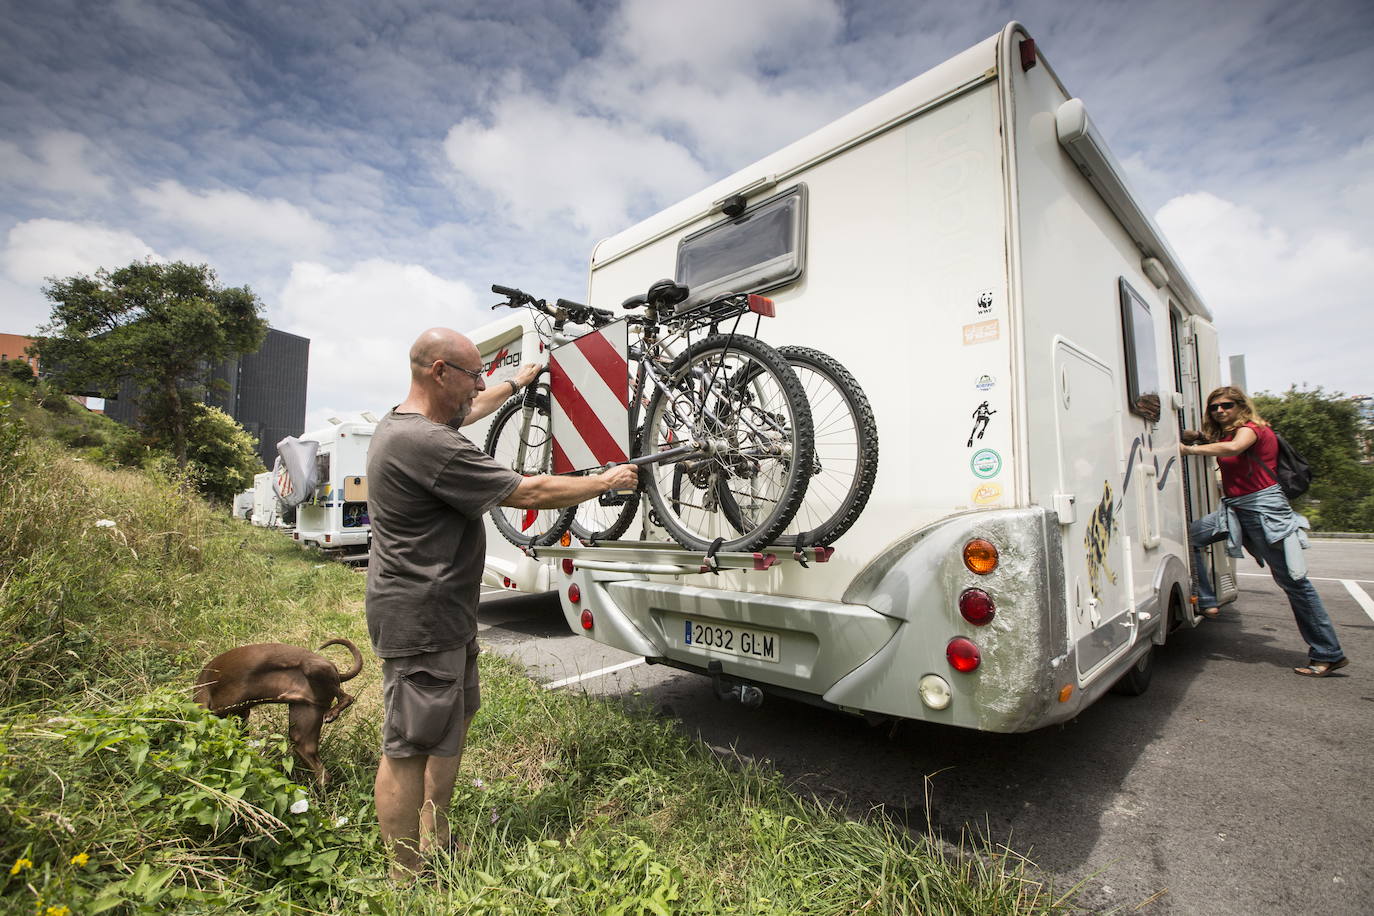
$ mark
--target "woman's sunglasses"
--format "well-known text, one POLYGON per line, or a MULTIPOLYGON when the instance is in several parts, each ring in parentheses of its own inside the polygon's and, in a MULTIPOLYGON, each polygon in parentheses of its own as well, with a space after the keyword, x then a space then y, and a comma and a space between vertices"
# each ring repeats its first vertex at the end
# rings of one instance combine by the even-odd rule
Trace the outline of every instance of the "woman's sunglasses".
POLYGON ((1212 403, 1209 407, 1209 411, 1225 410, 1229 410, 1236 407, 1236 401, 1221 401, 1212 403))

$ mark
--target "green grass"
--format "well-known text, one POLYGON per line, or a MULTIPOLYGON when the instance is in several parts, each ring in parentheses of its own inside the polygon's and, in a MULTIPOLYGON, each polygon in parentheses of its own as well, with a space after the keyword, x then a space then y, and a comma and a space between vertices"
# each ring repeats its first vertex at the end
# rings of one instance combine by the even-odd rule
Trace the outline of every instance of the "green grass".
POLYGON ((322 755, 334 779, 323 794, 296 784, 279 706, 255 712, 248 729, 208 716, 189 702, 190 685, 206 659, 233 645, 271 639, 313 646, 338 635, 366 644, 360 574, 300 552, 289 540, 213 512, 174 479, 100 467, 48 442, 13 448, 0 413, 0 781, 0 911, 22 913, 160 912, 445 913, 809 913, 1014 914, 1064 912, 1071 906, 1013 852, 978 841, 956 850, 894 826, 880 814, 862 817, 796 795, 769 769, 717 756, 643 709, 540 689, 511 662, 483 656, 483 707, 474 724, 451 813, 454 835, 470 848, 456 857, 439 856, 418 886, 400 889, 388 883, 370 796, 378 748, 380 671, 373 657, 349 688, 360 700, 326 729, 322 755))

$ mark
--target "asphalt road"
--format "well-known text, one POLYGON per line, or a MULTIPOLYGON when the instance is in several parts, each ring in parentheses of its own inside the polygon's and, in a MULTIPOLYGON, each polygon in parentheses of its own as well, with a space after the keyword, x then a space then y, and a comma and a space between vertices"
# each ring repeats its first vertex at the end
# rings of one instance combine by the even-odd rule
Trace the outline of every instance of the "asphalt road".
POLYGON ((956 841, 966 829, 1027 855, 1062 888, 1086 880, 1083 902, 1091 912, 1252 916, 1271 913, 1374 914, 1374 541, 1316 541, 1308 554, 1310 571, 1352 664, 1324 680, 1299 678, 1290 669, 1306 659, 1286 599, 1266 573, 1247 558, 1239 567, 1241 596, 1216 619, 1174 634, 1156 658, 1153 684, 1141 698, 1108 696, 1071 722, 1025 735, 988 734, 911 722, 873 728, 846 715, 771 697, 756 711, 717 701, 704 677, 651 665, 569 633, 554 597, 496 597, 483 604, 480 638, 486 648, 521 660, 545 686, 611 697, 639 696, 720 752, 768 762, 802 790, 862 812, 881 805, 885 815, 956 841))

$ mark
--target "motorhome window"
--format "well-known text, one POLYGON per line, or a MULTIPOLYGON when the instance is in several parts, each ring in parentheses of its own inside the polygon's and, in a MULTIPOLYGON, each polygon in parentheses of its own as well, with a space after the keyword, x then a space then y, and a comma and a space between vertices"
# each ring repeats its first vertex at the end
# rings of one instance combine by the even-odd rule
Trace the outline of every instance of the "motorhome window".
POLYGON ((1159 364, 1150 306, 1122 277, 1119 284, 1126 368, 1128 403, 1130 411, 1152 422, 1158 422, 1161 415, 1160 382, 1159 364))
POLYGON ((781 194, 751 207, 737 217, 718 223, 685 238, 679 243, 675 280, 691 288, 691 296, 684 305, 696 304, 718 295, 733 292, 759 292, 782 285, 799 277, 803 271, 805 251, 806 197, 804 185, 799 185, 781 194))

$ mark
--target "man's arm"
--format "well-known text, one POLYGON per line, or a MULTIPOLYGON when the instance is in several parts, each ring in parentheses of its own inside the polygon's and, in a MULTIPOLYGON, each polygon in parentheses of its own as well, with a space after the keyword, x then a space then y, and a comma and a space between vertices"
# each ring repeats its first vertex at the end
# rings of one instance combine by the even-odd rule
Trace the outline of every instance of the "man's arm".
POLYGON ((540 363, 533 362, 523 365, 514 377, 508 381, 504 380, 477 394, 473 401, 472 407, 462 425, 466 426, 491 414, 504 402, 536 379, 542 368, 540 363))
POLYGON ((611 490, 634 489, 637 481, 637 468, 632 465, 618 465, 597 475, 585 476, 568 476, 540 475, 524 478, 501 504, 509 507, 531 509, 548 509, 569 507, 611 490))

